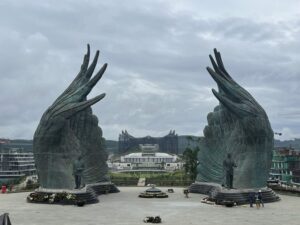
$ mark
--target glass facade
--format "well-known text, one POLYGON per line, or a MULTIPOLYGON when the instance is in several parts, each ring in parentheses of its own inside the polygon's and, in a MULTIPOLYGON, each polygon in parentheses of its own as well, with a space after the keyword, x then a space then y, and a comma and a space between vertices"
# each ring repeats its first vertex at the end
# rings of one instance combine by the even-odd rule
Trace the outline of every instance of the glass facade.
POLYGON ((36 174, 36 170, 34 160, 33 153, 27 152, 25 153, 20 150, 16 149, 18 150, 13 149, 13 150, 6 151, 0 153, 0 179, 3 178, 15 178, 23 176, 34 175, 36 174))

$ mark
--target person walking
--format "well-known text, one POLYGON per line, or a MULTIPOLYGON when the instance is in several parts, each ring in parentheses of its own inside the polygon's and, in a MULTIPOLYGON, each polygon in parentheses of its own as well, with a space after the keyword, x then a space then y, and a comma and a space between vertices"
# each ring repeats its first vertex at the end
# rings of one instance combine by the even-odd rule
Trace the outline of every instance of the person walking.
POLYGON ((255 193, 254 192, 250 192, 249 195, 249 201, 250 207, 254 207, 253 206, 255 199, 255 193))
POLYGON ((260 206, 260 201, 258 195, 259 197, 258 191, 255 195, 255 198, 256 208, 259 209, 261 205, 260 206))
POLYGON ((259 190, 258 195, 258 199, 261 206, 264 207, 264 203, 262 199, 262 192, 263 191, 259 190))

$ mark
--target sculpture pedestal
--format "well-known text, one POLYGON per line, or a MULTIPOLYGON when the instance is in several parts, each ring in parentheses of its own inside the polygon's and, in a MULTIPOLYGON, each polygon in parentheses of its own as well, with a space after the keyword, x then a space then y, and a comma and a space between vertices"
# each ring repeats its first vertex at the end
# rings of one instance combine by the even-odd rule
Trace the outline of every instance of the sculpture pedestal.
POLYGON ((98 195, 112 193, 116 193, 120 192, 116 185, 110 182, 99 182, 101 183, 97 183, 86 185, 90 188, 93 189, 94 192, 98 195))
POLYGON ((102 183, 89 184, 84 187, 85 188, 79 189, 75 189, 71 190, 67 189, 57 189, 39 188, 34 191, 36 192, 31 193, 28 197, 28 202, 37 203, 44 203, 65 204, 76 204, 76 202, 83 202, 86 204, 90 204, 99 202, 98 195, 111 193, 115 193, 119 192, 119 190, 113 183, 109 182, 100 182, 102 183), (58 198, 64 198, 59 201, 50 202, 48 197, 45 198, 44 201, 34 201, 30 200, 30 199, 32 195, 45 196, 49 196, 53 195, 53 194, 58 196, 58 198), (76 200, 72 201, 71 199, 69 202, 65 195, 70 195, 75 197, 76 200))
POLYGON ((247 204, 249 203, 249 194, 254 192, 255 193, 259 191, 257 190, 261 190, 262 194, 262 198, 264 203, 279 201, 280 199, 272 189, 265 187, 261 188, 249 189, 228 189, 218 184, 214 183, 198 182, 194 182, 189 188, 189 192, 192 193, 198 193, 208 195, 209 199, 217 204, 224 204, 227 202, 234 202, 238 205, 247 204))

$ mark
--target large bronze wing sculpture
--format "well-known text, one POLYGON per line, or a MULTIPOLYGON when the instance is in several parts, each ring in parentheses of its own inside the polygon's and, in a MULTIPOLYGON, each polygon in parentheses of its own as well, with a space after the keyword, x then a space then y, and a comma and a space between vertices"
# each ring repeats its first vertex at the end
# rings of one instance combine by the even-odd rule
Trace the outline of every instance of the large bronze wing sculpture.
POLYGON ((108 181, 107 172, 107 164, 106 166, 107 155, 104 148, 104 140, 102 137, 102 131, 98 124, 98 119, 92 112, 91 106, 104 98, 105 94, 101 94, 87 101, 87 96, 100 79, 106 70, 107 64, 104 64, 102 68, 92 77, 94 71, 98 60, 99 51, 97 51, 93 61, 89 67, 90 55, 90 46, 88 45, 87 53, 84 58, 80 71, 76 77, 66 90, 62 93, 46 111, 43 115, 34 136, 34 143, 33 150, 40 184, 42 188, 65 189, 74 189, 74 177, 72 173, 72 166, 75 160, 80 156, 84 163, 83 179, 86 184, 108 181))
POLYGON ((204 130, 204 138, 201 144, 201 150, 198 156, 199 163, 197 181, 224 184, 224 180, 223 161, 230 152, 237 165, 234 174, 234 179, 233 186, 237 188, 248 188, 265 187, 271 164, 273 144, 273 133, 266 113, 256 100, 242 87, 236 82, 233 79, 226 70, 222 61, 221 54, 214 48, 215 60, 210 54, 210 58, 213 68, 207 67, 208 72, 218 85, 218 91, 213 89, 212 92, 219 101, 219 105, 215 107, 214 111, 209 113, 207 117, 208 124, 204 130))

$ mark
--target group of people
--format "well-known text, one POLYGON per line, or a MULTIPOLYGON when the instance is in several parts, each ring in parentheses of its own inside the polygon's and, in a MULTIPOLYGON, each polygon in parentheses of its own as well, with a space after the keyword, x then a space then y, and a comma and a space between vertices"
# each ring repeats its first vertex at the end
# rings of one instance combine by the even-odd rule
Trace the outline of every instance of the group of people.
POLYGON ((257 209, 261 208, 259 207, 264 207, 264 204, 262 198, 262 192, 260 189, 257 193, 251 192, 249 194, 249 199, 250 207, 253 207, 254 202, 255 204, 257 209))

